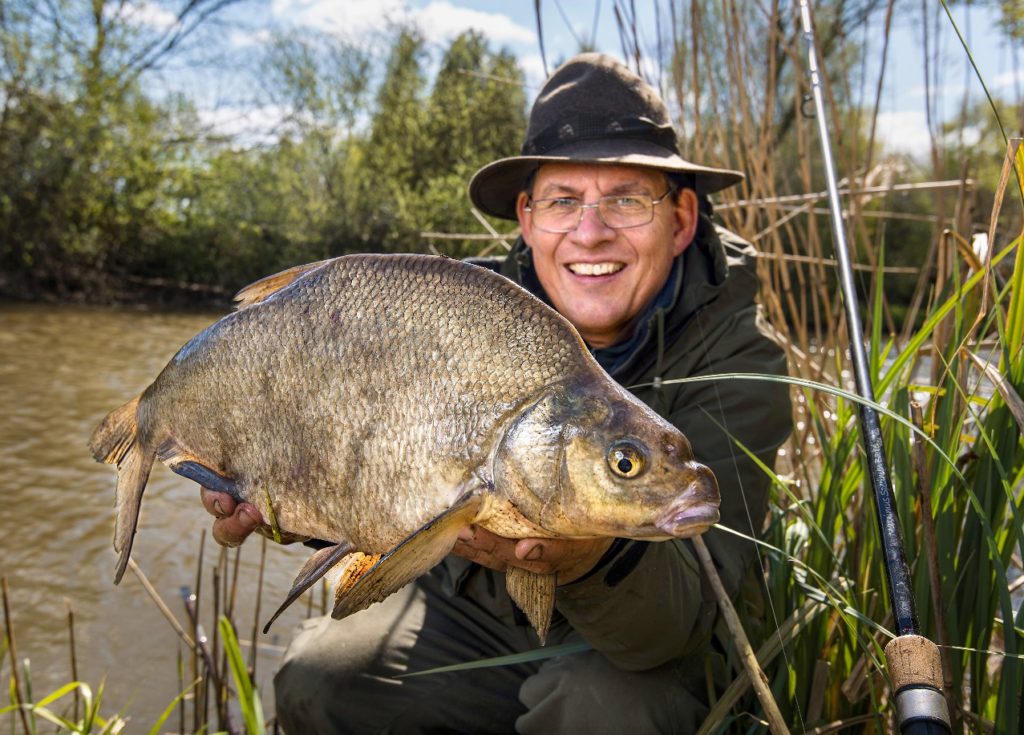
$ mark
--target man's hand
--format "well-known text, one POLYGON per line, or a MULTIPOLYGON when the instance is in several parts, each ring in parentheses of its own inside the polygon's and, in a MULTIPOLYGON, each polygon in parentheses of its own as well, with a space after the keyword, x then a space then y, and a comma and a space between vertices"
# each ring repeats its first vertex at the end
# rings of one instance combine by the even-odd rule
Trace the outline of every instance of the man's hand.
POLYGON ((468 526, 460 531, 453 553, 492 569, 503 571, 510 566, 519 567, 536 573, 557 573, 557 584, 565 584, 574 581, 590 571, 615 540, 610 538, 581 539, 577 540, 532 538, 522 539, 510 539, 499 536, 477 526, 468 526))
POLYGON ((201 487, 201 500, 208 513, 218 518, 213 525, 213 537, 219 544, 230 547, 238 546, 252 533, 260 528, 270 529, 263 521, 260 511, 253 505, 246 503, 237 503, 231 495, 201 487))

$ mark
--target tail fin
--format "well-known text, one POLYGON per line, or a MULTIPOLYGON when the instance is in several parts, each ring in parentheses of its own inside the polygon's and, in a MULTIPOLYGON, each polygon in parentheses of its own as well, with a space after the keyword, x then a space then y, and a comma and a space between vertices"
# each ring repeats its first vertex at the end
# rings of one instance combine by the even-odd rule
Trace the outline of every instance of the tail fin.
POLYGON ((93 456, 99 461, 117 465, 118 477, 115 498, 115 528, 113 544, 119 555, 113 583, 119 583, 128 564, 133 538, 136 530, 142 497, 155 456, 155 451, 142 446, 138 439, 138 427, 136 417, 139 401, 138 397, 109 414, 95 431, 89 445, 93 456))

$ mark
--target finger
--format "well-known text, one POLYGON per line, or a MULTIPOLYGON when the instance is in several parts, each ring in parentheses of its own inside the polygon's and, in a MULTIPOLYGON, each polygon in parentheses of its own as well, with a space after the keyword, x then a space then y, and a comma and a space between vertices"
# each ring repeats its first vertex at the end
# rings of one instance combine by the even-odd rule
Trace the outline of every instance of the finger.
POLYGON ((222 545, 232 547, 240 545, 261 523, 262 519, 258 516, 258 511, 251 505, 242 503, 238 505, 233 514, 215 521, 213 525, 213 538, 222 545))
POLYGON ((230 494, 214 491, 204 487, 200 487, 201 500, 208 513, 219 518, 229 517, 235 513, 237 504, 230 494))
POLYGON ((461 541, 457 541, 451 552, 456 555, 478 564, 497 571, 505 571, 508 565, 505 561, 494 555, 481 550, 476 547, 461 541))
POLYGON ((497 555, 510 560, 514 558, 512 552, 514 541, 505 539, 475 525, 471 525, 459 531, 458 541, 463 544, 485 554, 497 555))

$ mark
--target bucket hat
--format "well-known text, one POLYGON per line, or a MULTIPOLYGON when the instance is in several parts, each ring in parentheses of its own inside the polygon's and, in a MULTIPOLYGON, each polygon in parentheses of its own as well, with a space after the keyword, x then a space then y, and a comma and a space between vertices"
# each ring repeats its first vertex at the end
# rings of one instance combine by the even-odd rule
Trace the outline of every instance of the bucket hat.
POLYGON ((644 166, 668 172, 692 174, 698 194, 710 194, 734 185, 745 177, 738 171, 705 166, 687 161, 680 156, 675 132, 665 104, 653 88, 621 63, 606 54, 586 53, 572 58, 557 69, 545 83, 531 110, 526 137, 520 155, 495 161, 479 169, 470 181, 469 192, 473 205, 485 213, 505 219, 516 220, 515 201, 528 176, 544 163, 564 161, 644 166))

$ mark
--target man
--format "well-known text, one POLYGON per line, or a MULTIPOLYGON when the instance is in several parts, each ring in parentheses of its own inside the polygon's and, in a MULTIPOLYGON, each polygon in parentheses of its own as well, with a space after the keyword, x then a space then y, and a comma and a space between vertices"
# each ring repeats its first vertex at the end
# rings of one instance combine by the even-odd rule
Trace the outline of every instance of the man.
MULTIPOLYGON (((777 384, 730 381, 666 384, 669 379, 729 372, 785 373, 785 360, 753 300, 758 286, 750 246, 710 222, 707 195, 740 181, 740 173, 691 164, 681 158, 666 107, 652 88, 610 57, 586 53, 567 62, 549 78, 533 107, 522 155, 485 165, 470 182, 470 197, 482 212, 520 222, 523 234, 510 255, 494 267, 552 305, 572 322, 608 372, 681 429, 691 441, 696 457, 714 470, 722 492, 722 524, 752 536, 760 532, 767 507, 768 477, 734 444, 733 437, 769 466, 792 427, 787 389, 777 384)), ((687 541, 506 539, 470 526, 462 531, 453 554, 428 574, 378 605, 341 621, 314 619, 302 625, 275 680, 279 718, 288 734, 338 732, 691 732, 706 715, 707 671, 722 673, 720 653, 726 644, 715 635, 717 606, 687 541), (577 651, 555 658, 475 670, 399 679, 400 674, 536 649, 538 640, 505 592, 501 571, 511 565, 559 575, 556 611, 547 646, 578 642, 577 651)), ((749 609, 758 605, 760 568, 753 544, 714 528, 704 537, 728 589, 749 609)), ((214 536, 223 543, 238 543, 263 522, 256 509, 207 490, 203 502, 215 516, 214 536)))

